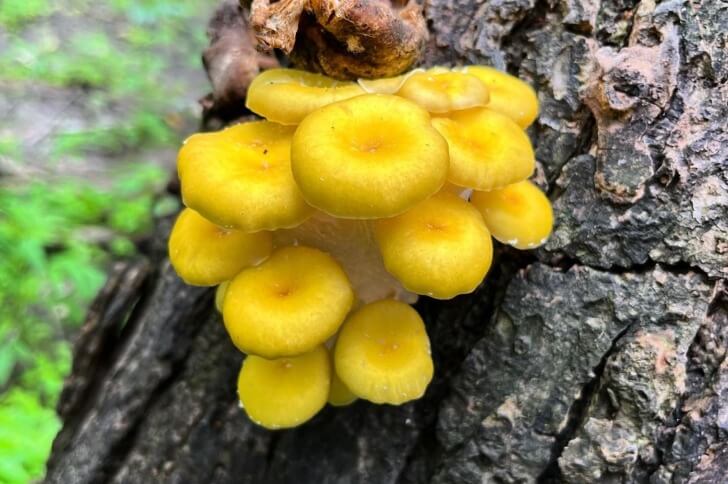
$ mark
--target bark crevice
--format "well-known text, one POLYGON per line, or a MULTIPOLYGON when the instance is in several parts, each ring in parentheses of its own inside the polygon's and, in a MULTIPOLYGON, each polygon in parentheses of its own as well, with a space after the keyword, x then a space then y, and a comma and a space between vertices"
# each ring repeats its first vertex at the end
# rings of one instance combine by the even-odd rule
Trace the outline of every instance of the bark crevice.
POLYGON ((617 345, 621 338, 625 336, 632 326, 628 325, 621 330, 612 340, 611 346, 606 351, 593 371, 594 375, 582 388, 578 396, 571 405, 567 414, 565 427, 555 437, 555 441, 551 450, 551 460, 537 479, 537 483, 545 483, 559 482, 562 476, 558 465, 558 461, 567 445, 573 440, 588 417, 589 405, 598 390, 600 381, 603 375, 607 360, 614 352, 617 345))

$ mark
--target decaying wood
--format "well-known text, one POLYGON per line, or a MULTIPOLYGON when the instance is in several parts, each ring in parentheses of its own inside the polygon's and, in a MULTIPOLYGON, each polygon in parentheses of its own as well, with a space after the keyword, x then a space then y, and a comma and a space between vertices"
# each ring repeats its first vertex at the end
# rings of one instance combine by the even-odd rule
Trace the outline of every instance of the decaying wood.
POLYGON ((251 24, 260 46, 268 49, 277 48, 288 54, 296 65, 307 70, 323 73, 334 78, 345 79, 392 77, 407 70, 419 61, 428 35, 425 19, 422 14, 422 5, 415 0, 318 0, 253 0, 251 6, 251 24))
POLYGON ((244 103, 248 85, 260 71, 278 66, 278 62, 274 55, 263 53, 257 48, 257 41, 248 20, 248 11, 234 0, 226 0, 219 7, 210 21, 207 33, 210 44, 201 57, 212 87, 212 92, 200 101, 204 110, 204 118, 209 128, 220 127, 213 124, 212 119, 231 118, 240 115, 244 110, 244 103))
POLYGON ((530 133, 536 147, 541 177, 555 205, 556 223, 553 239, 536 253, 519 253, 500 247, 487 282, 472 295, 441 303, 423 297, 417 304, 432 340, 437 376, 423 399, 400 407, 376 406, 362 402, 340 409, 327 408, 309 424, 293 430, 269 432, 252 425, 238 406, 234 383, 242 357, 232 346, 212 305, 212 291, 184 286, 164 259, 164 238, 170 223, 162 220, 147 262, 129 264, 115 272, 91 311, 76 349, 74 367, 59 407, 65 424, 55 443, 47 474, 48 483, 363 483, 600 482, 719 483, 728 475, 728 146, 728 47, 728 7, 722 1, 540 0, 430 0, 424 5, 430 33, 426 64, 486 63, 507 69, 536 86, 543 110, 530 133))

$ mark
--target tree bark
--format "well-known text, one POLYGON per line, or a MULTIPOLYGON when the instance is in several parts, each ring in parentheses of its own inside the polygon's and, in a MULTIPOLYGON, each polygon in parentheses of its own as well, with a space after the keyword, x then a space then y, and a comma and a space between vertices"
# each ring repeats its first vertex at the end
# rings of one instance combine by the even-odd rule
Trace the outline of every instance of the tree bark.
POLYGON ((555 232, 545 248, 523 254, 500 246, 488 279, 475 293, 444 302, 422 298, 416 307, 425 319, 432 343, 437 376, 423 399, 397 408, 360 402, 346 408, 326 408, 313 421, 293 430, 270 432, 253 425, 238 406, 234 384, 243 357, 231 345, 212 303, 212 290, 186 286, 175 275, 164 256, 170 220, 162 220, 145 259, 118 265, 91 309, 75 349, 74 366, 58 408, 65 425, 55 441, 46 479, 47 483, 376 483, 586 482, 725 483, 728 472, 728 138, 728 6, 723 0, 641 0, 428 0, 424 6, 431 34, 424 64, 480 63, 504 68, 535 85, 542 112, 530 132, 540 164, 537 179, 553 200, 556 216, 555 232))

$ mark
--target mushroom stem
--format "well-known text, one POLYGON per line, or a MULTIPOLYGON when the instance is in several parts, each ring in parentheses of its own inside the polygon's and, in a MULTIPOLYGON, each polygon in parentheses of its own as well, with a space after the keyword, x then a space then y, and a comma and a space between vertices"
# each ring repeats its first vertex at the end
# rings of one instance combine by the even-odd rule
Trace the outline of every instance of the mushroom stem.
POLYGON ((382 299, 393 298, 409 304, 417 302, 417 295, 405 290, 399 282, 386 271, 372 231, 372 224, 367 221, 336 218, 317 211, 313 216, 296 228, 277 231, 273 233, 274 245, 278 247, 294 245, 304 245, 317 248, 329 253, 341 264, 351 283, 359 304, 365 304, 382 299))

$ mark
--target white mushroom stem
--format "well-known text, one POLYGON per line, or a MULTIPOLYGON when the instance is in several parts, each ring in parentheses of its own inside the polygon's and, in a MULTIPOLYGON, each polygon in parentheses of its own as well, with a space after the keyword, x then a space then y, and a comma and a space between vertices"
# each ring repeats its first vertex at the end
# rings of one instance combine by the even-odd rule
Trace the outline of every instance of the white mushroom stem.
POLYGON ((317 212, 303 224, 293 229, 278 230, 274 232, 274 243, 275 247, 294 245, 304 245, 317 248, 327 252, 339 261, 350 280, 359 303, 364 304, 388 298, 393 298, 409 304, 417 302, 417 295, 405 290, 397 280, 386 271, 369 223, 365 221, 334 218, 321 212, 317 212))

